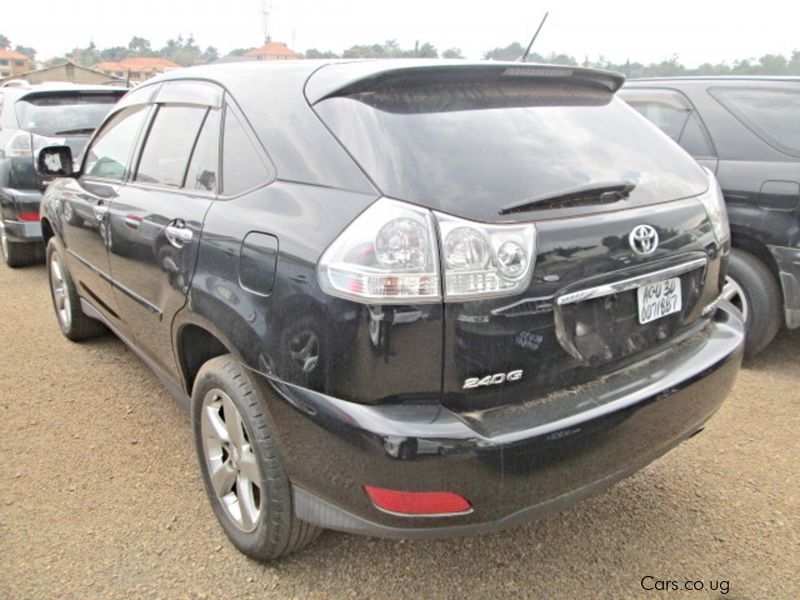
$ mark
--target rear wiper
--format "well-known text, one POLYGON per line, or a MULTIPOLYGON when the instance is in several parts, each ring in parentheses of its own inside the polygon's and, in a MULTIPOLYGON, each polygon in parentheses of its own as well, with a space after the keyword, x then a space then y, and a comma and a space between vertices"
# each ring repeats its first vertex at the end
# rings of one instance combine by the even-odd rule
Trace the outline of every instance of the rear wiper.
POLYGON ((81 129, 76 129, 60 131, 53 134, 54 136, 71 135, 88 135, 92 133, 96 128, 79 128, 81 129))
POLYGON ((561 191, 535 196, 502 208, 498 214, 504 215, 521 212, 525 212, 536 209, 569 207, 588 203, 606 204, 627 198, 636 186, 634 182, 623 180, 614 182, 596 183, 588 184, 561 191))

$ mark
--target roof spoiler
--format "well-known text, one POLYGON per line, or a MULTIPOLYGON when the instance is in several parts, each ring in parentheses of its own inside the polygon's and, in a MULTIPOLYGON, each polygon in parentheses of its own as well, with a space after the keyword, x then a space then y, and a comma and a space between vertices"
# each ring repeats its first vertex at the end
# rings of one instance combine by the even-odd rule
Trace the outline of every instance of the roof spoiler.
POLYGON ((568 66, 512 62, 416 61, 383 59, 370 61, 331 63, 314 72, 307 82, 305 92, 307 99, 312 105, 324 99, 335 96, 345 96, 359 93, 446 83, 473 83, 497 80, 529 78, 588 87, 614 93, 623 85, 625 78, 622 74, 586 68, 568 66))

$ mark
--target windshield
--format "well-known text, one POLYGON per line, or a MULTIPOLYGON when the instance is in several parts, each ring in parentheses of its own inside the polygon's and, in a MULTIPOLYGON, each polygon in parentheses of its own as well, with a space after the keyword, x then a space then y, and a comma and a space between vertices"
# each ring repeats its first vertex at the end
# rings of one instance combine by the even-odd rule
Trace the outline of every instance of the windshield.
POLYGON ((385 194, 469 218, 497 219, 501 208, 536 197, 600 183, 623 181, 635 184, 629 205, 671 200, 703 193, 707 182, 697 165, 675 144, 613 95, 571 86, 536 84, 510 90, 494 85, 431 86, 425 89, 399 89, 324 99, 313 108, 385 194))
POLYGON ((120 98, 121 94, 105 93, 73 93, 61 94, 49 93, 45 94, 26 96, 17 102, 15 107, 20 128, 39 135, 48 136, 90 135, 120 98))

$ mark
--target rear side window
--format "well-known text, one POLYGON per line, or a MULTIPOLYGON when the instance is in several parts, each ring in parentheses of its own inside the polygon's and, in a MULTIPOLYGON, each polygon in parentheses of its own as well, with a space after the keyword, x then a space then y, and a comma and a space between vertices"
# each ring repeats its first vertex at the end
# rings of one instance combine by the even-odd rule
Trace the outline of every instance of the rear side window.
POLYGON ((710 89, 709 93, 738 119, 767 143, 788 154, 800 156, 800 91, 794 91, 771 89, 710 89))
POLYGON ((713 156, 714 152, 699 116, 686 98, 678 92, 670 90, 645 90, 633 89, 624 91, 620 94, 626 102, 670 137, 677 142, 690 154, 695 157, 708 157, 713 156))
POLYGON ((189 166, 185 182, 185 189, 215 192, 217 188, 219 165, 220 128, 220 110, 212 109, 208 113, 201 132, 196 144, 189 166))
POLYGON ((262 160, 259 153, 247 133, 243 124, 233 111, 229 107, 225 112, 223 152, 223 191, 225 195, 235 195, 256 187, 265 183, 271 178, 271 174, 262 160))
POLYGON ((178 187, 182 186, 188 163, 196 140, 207 111, 206 107, 165 105, 160 107, 152 124, 140 158, 135 180, 139 182, 178 187))
POLYGON ((25 96, 15 103, 15 110, 20 128, 42 136, 89 135, 96 129, 120 98, 123 93, 111 94, 84 94, 68 93, 64 94, 46 93, 25 96))
POLYGON ((148 111, 148 106, 133 106, 120 111, 110 119, 103 129, 96 137, 87 152, 84 164, 84 172, 86 176, 114 179, 124 179, 127 173, 127 165, 148 111))

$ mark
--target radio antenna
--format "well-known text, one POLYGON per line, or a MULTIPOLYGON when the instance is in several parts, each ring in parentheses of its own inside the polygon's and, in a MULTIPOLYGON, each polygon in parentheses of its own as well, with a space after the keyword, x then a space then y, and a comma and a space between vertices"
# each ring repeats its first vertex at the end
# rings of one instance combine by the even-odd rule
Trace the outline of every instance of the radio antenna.
POLYGON ((545 13, 538 27, 526 49, 523 55, 519 60, 521 62, 526 62, 528 56, 534 43, 540 32, 547 18, 548 18, 549 12, 545 12, 545 13))

